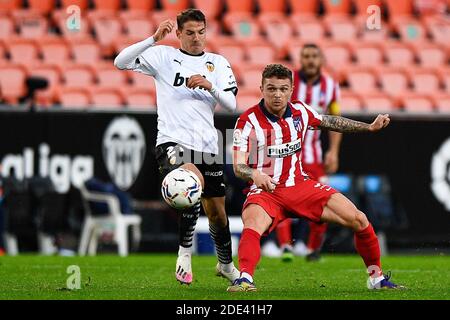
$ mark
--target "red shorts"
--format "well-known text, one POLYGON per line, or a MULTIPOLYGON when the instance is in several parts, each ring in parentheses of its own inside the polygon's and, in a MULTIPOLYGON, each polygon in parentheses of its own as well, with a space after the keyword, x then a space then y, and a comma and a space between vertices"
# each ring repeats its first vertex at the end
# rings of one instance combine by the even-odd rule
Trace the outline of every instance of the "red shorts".
POLYGON ((305 172, 306 173, 307 173, 310 178, 317 181, 321 181, 321 178, 325 176, 326 176, 324 165, 323 163, 307 164, 302 163, 302 167, 305 172))
POLYGON ((265 232, 265 236, 269 233, 281 222, 287 218, 298 217, 302 217, 314 222, 319 223, 323 210, 331 195, 338 192, 329 186, 320 183, 314 180, 308 179, 303 181, 296 181, 295 186, 289 187, 276 187, 273 193, 267 192, 260 189, 256 189, 252 190, 248 193, 247 198, 243 206, 243 212, 249 204, 256 204, 260 206, 272 217, 273 221, 269 229, 265 232))

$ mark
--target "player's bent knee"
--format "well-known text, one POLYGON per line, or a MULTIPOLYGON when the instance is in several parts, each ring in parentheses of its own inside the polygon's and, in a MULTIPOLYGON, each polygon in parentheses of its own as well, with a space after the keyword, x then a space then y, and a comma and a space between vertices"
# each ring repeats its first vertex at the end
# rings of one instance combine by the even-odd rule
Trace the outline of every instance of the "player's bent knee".
POLYGON ((196 174, 200 180, 203 189, 204 187, 204 178, 201 172, 200 171, 194 164, 190 163, 186 163, 182 165, 181 168, 183 168, 187 170, 189 170, 196 174))
POLYGON ((360 231, 366 228, 369 224, 369 222, 367 216, 361 211, 357 209, 356 208, 355 218, 353 224, 353 229, 356 231, 360 231))

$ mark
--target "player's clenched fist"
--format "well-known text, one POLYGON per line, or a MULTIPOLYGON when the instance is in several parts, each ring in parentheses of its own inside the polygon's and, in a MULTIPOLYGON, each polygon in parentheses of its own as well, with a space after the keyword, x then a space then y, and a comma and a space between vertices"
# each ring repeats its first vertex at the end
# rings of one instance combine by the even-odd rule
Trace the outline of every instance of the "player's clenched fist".
POLYGON ((187 87, 193 89, 197 88, 198 87, 202 89, 211 90, 212 86, 211 82, 210 82, 204 77, 198 74, 197 74, 190 77, 187 83, 187 87))
POLYGON ((157 42, 161 40, 169 33, 174 29, 175 25, 175 23, 171 20, 165 20, 159 25, 157 30, 153 36, 153 37, 156 43, 157 42))
POLYGON ((254 183, 257 187, 262 189, 265 191, 269 192, 273 192, 274 191, 276 186, 276 182, 268 175, 257 170, 254 170, 253 174, 252 175, 252 179, 254 183))
POLYGON ((384 115, 379 114, 372 124, 370 124, 369 131, 373 132, 378 131, 388 126, 390 122, 389 114, 382 114, 384 115))

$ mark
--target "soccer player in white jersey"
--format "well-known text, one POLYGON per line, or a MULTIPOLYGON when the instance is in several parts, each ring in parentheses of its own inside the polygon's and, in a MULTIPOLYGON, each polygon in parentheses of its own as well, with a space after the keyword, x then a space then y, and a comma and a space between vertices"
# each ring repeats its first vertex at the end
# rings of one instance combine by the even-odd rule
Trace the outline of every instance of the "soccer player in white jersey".
POLYGON ((238 252, 241 275, 227 290, 231 292, 242 291, 255 291, 256 287, 253 280, 255 270, 260 258, 260 245, 261 235, 267 235, 281 222, 289 217, 302 217, 315 222, 333 222, 354 230, 356 249, 363 259, 369 274, 368 289, 388 288, 393 289, 402 287, 389 281, 390 276, 383 275, 381 268, 379 243, 373 228, 364 213, 358 210, 352 202, 333 188, 309 178, 303 170, 301 153, 302 143, 308 128, 318 128, 344 132, 376 132, 387 126, 390 122, 389 115, 380 115, 370 124, 330 115, 321 115, 305 103, 298 101, 289 102, 293 91, 292 72, 282 65, 273 64, 267 66, 263 72, 261 88, 263 98, 256 106, 251 107, 238 118, 233 136, 233 165, 236 176, 248 182, 251 186, 243 207, 242 218, 244 225, 238 252))
MULTIPOLYGON (((175 23, 170 20, 163 21, 153 36, 126 48, 115 58, 114 65, 120 69, 132 70, 154 77, 157 91, 158 133, 156 144, 156 157, 162 177, 175 168, 180 167, 193 171, 201 180, 203 191, 201 203, 209 220, 210 233, 214 241, 219 262, 216 267, 217 273, 232 282, 240 275, 232 262, 231 239, 228 219, 225 210, 225 190, 222 159, 218 159, 218 134, 214 126, 213 113, 217 103, 229 111, 235 111, 237 90, 235 77, 227 60, 220 55, 204 52, 206 37, 206 18, 200 10, 188 9, 178 14, 176 34, 180 42, 181 49, 156 44, 175 29, 175 23)), ((192 239, 200 208, 200 202, 190 208, 180 212, 179 235, 179 249, 175 275, 177 280, 186 284, 192 283, 193 277, 191 262, 192 239)))

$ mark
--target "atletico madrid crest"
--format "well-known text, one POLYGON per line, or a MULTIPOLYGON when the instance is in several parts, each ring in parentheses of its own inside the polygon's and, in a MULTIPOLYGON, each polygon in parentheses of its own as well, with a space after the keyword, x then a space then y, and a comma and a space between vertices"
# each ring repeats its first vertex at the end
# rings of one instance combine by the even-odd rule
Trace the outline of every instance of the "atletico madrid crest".
POLYGON ((295 129, 299 132, 303 131, 302 130, 302 123, 300 117, 295 117, 293 118, 293 122, 295 129))

